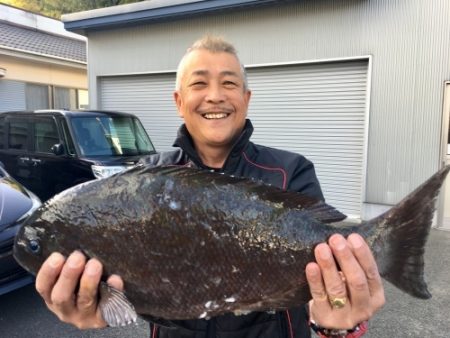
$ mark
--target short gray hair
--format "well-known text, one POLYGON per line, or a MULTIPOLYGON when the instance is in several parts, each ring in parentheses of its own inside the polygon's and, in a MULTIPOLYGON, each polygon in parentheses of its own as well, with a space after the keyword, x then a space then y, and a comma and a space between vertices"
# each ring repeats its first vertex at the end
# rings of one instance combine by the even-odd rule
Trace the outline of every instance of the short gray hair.
POLYGON ((206 50, 212 53, 228 53, 235 56, 238 61, 239 62, 244 83, 244 90, 248 90, 248 85, 247 74, 244 66, 240 61, 235 48, 232 44, 228 42, 221 37, 209 35, 207 35, 196 41, 189 47, 184 55, 180 61, 177 69, 176 78, 176 82, 175 89, 180 91, 181 85, 181 77, 184 70, 184 66, 187 55, 196 50, 206 50))

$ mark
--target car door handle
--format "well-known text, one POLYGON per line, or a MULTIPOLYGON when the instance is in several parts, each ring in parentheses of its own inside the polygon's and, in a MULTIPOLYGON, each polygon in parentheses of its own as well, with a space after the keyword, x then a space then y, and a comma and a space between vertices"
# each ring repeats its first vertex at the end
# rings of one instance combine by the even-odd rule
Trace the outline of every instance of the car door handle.
POLYGON ((33 166, 36 166, 42 162, 41 159, 34 159, 34 158, 29 161, 31 161, 33 166))
POLYGON ((30 163, 31 159, 28 157, 19 157, 19 162, 23 164, 27 164, 30 163))

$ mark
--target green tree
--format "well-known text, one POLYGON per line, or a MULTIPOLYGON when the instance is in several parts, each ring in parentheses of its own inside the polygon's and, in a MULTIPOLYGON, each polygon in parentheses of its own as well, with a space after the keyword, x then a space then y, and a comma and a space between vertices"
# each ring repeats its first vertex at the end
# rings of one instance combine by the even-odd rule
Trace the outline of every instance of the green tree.
POLYGON ((143 0, 0 0, 0 3, 8 4, 25 10, 37 13, 58 19, 64 14, 112 6, 142 1, 143 0))
POLYGON ((6 4, 14 6, 23 9, 33 12, 39 13, 40 9, 41 9, 38 3, 38 1, 32 0, 0 0, 0 2, 6 4))

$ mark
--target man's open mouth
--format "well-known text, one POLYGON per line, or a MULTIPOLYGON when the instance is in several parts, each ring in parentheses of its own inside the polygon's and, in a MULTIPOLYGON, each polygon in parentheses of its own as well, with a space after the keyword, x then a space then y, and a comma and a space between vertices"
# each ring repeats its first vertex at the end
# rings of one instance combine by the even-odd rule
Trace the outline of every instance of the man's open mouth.
POLYGON ((201 115, 207 119, 220 119, 228 117, 231 114, 229 113, 206 113, 201 115))

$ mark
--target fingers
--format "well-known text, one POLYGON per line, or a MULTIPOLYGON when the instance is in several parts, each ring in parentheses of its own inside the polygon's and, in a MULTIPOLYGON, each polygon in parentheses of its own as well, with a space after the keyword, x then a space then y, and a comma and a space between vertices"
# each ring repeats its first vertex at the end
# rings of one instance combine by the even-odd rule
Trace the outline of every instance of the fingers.
POLYGON ((328 296, 324 285, 320 268, 317 263, 309 263, 306 267, 306 276, 309 286, 311 295, 316 306, 320 308, 329 309, 329 305, 328 296))
POLYGON ((84 272, 81 277, 80 281, 80 285, 78 293, 77 300, 76 304, 79 310, 84 312, 95 311, 97 306, 97 299, 98 285, 100 281, 102 274, 102 266, 100 262, 95 259, 91 259, 85 264, 84 272))
MULTIPOLYGON (((105 327, 106 325, 98 308, 98 286, 101 279, 103 267, 101 263, 95 259, 90 259, 87 263, 85 257, 81 252, 75 251, 65 260, 61 254, 57 253, 53 253, 43 264, 37 276, 36 283, 36 288, 44 299, 49 309, 57 315, 60 320, 72 324, 81 329, 105 327)), ((112 283, 118 288, 123 288, 123 283, 119 276, 112 277, 112 283)))
POLYGON ((324 243, 317 245, 314 252, 317 263, 309 263, 306 268, 306 275, 312 296, 310 303, 310 311, 312 318, 325 327, 336 328, 350 328, 361 322, 370 318, 385 302, 383 287, 375 260, 368 245, 360 235, 356 234, 350 235, 347 240, 341 235, 336 234, 330 237, 328 244, 324 243), (332 307, 330 299, 343 300, 344 306, 332 307))
POLYGON ((352 234, 348 237, 348 241, 355 256, 363 270, 367 281, 369 291, 376 305, 380 307, 385 304, 384 290, 381 278, 379 274, 378 268, 375 260, 368 246, 361 236, 357 234, 352 234))
MULTIPOLYGON (((355 310, 359 310, 363 311, 368 308, 370 300, 370 294, 367 279, 364 271, 355 257, 352 248, 342 235, 333 235, 329 241, 330 247, 345 277, 345 283, 341 281, 341 287, 348 288, 348 291, 352 306, 355 310)), ((353 241, 358 242, 357 237, 353 241)), ((363 245, 362 238, 360 245, 363 245)))
POLYGON ((50 305, 52 304, 51 297, 51 293, 64 264, 65 260, 64 256, 59 253, 53 252, 47 259, 43 264, 36 277, 35 287, 38 292, 47 304, 50 305))
MULTIPOLYGON (((330 299, 340 298, 341 299, 346 299, 347 295, 346 284, 345 284, 339 271, 334 258, 333 253, 330 248, 331 242, 329 246, 323 243, 318 245, 315 249, 315 255, 318 265, 320 266, 323 278, 325 289, 330 299)), ((328 307, 332 307, 331 306, 330 302, 327 302, 328 307)))
POLYGON ((86 259, 84 255, 78 251, 74 251, 68 258, 62 269, 59 277, 53 288, 52 295, 51 293, 52 304, 61 314, 66 315, 74 311, 76 306, 76 296, 75 298, 76 291, 81 275, 84 270, 86 259))
POLYGON ((123 291, 124 287, 124 285, 123 281, 120 276, 116 275, 112 275, 108 278, 107 283, 108 284, 118 290, 123 291))

